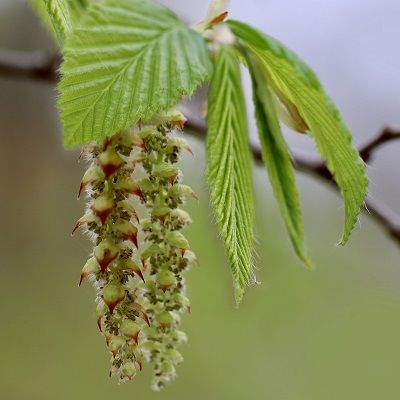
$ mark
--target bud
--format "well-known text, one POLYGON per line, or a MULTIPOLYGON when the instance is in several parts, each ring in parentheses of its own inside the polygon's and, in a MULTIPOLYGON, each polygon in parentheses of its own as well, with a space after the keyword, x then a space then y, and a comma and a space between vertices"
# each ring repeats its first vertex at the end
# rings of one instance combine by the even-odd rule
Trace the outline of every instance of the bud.
POLYGON ((173 314, 171 312, 167 311, 163 311, 156 316, 156 320, 157 320, 161 327, 165 328, 169 328, 170 327, 175 323, 175 319, 173 314))
POLYGON ((182 196, 187 197, 191 197, 197 200, 198 200, 198 198, 194 191, 187 185, 180 184, 176 184, 171 187, 169 194, 173 197, 180 197, 182 196))
POLYGON ((192 223, 192 220, 190 216, 186 211, 179 209, 175 209, 170 212, 169 217, 171 221, 176 220, 181 224, 184 226, 188 225, 192 223))
POLYGON ((118 180, 115 185, 115 189, 128 193, 136 195, 141 198, 143 198, 143 193, 141 189, 137 183, 131 178, 126 176, 124 176, 119 179, 118 180))
POLYGON ((104 239, 99 245, 95 247, 94 252, 94 256, 99 264, 103 272, 105 271, 112 261, 113 262, 117 257, 119 252, 118 247, 108 239, 104 239))
POLYGON ((175 275, 171 271, 167 270, 163 270, 159 272, 158 272, 156 276, 156 281, 159 286, 164 292, 170 289, 175 286, 176 286, 177 282, 175 275))
POLYGON ((179 151, 183 149, 187 151, 193 155, 193 152, 190 146, 186 140, 182 138, 174 136, 169 138, 166 150, 167 152, 171 152, 176 147, 179 151))
POLYGON ((88 211, 85 215, 78 220, 71 234, 72 235, 74 235, 75 231, 81 227, 81 226, 86 225, 93 222, 97 222, 97 218, 95 214, 91 211, 88 211))
POLYGON ((117 221, 114 227, 116 231, 120 234, 122 238, 127 239, 128 239, 134 244, 137 249, 138 247, 138 243, 137 239, 138 229, 130 222, 125 220, 119 219, 121 220, 117 221))
POLYGON ((103 289, 102 293, 102 297, 104 301, 107 305, 111 314, 112 314, 116 306, 123 300, 125 296, 125 292, 124 288, 120 285, 112 283, 108 283, 103 289))
POLYGON ((172 335, 172 339, 179 344, 183 343, 187 343, 188 339, 186 333, 183 333, 185 332, 179 330, 175 330, 172 335))
POLYGON ((187 250, 189 247, 189 243, 187 239, 185 238, 183 234, 178 231, 170 231, 166 236, 166 240, 173 246, 183 251, 187 250))
POLYGON ((145 280, 142 272, 139 266, 131 259, 126 259, 128 260, 124 261, 123 266, 122 268, 126 270, 130 270, 139 277, 144 283, 145 281, 145 280))
POLYGON ((105 176, 102 170, 102 169, 97 166, 91 166, 85 173, 81 181, 79 190, 78 195, 78 200, 80 196, 83 189, 89 184, 95 183, 95 182, 99 181, 104 180, 105 176))
POLYGON ((183 362, 183 358, 180 352, 175 349, 171 348, 173 349, 167 349, 164 354, 165 355, 165 359, 169 361, 175 365, 178 365, 182 363, 183 362))
POLYGON ((151 128, 144 128, 138 133, 139 137, 143 140, 144 138, 144 140, 151 137, 155 135, 159 135, 159 133, 157 129, 151 128))
POLYGON ((153 182, 148 178, 143 178, 136 181, 139 187, 141 188, 142 192, 149 192, 155 190, 156 188, 153 182))
POLYGON ((152 209, 152 216, 157 217, 155 218, 160 218, 163 220, 167 214, 171 211, 170 207, 164 203, 158 203, 160 204, 155 204, 153 208, 152 209))
POLYGON ((199 262, 197 257, 194 252, 190 251, 191 250, 186 250, 184 256, 185 259, 187 259, 189 265, 195 264, 195 265, 199 266, 199 262))
POLYGON ((136 369, 135 364, 134 362, 127 362, 123 364, 121 368, 121 373, 123 377, 127 377, 130 381, 131 380, 135 377, 136 373, 136 369))
POLYGON ((114 357, 120 349, 126 344, 126 342, 124 338, 120 336, 113 336, 110 340, 108 345, 111 353, 112 353, 114 357))
POLYGON ((80 287, 83 280, 84 279, 91 274, 93 274, 97 273, 101 271, 101 269, 96 259, 97 258, 91 257, 86 263, 81 272, 79 284, 80 287))
POLYGON ((107 178, 115 173, 125 163, 124 161, 115 150, 111 145, 107 150, 103 152, 98 156, 98 160, 101 167, 104 173, 107 178))
POLYGON ((124 335, 125 336, 132 338, 137 344, 138 342, 138 337, 141 329, 140 325, 139 325, 130 319, 126 319, 122 321, 120 328, 120 333, 124 335))
POLYGON ((102 319, 107 312, 108 312, 108 308, 104 301, 100 300, 96 307, 96 320, 100 333, 102 330, 101 323, 102 319))
POLYGON ((160 251, 160 247, 156 244, 152 243, 154 244, 149 245, 141 254, 141 259, 143 267, 146 268, 146 266, 145 261, 153 255, 160 251))
POLYGON ((150 321, 148 316, 143 307, 138 303, 132 303, 131 305, 132 311, 133 309, 138 316, 138 317, 145 321, 148 326, 150 327, 150 321))
POLYGON ((178 175, 180 171, 179 168, 176 167, 168 163, 164 162, 162 163, 156 164, 153 169, 153 174, 158 177, 160 178, 164 178, 169 180, 174 181, 178 175))
POLYGON ((159 125, 172 124, 174 128, 175 127, 181 130, 183 130, 185 124, 187 120, 183 114, 179 111, 175 109, 172 109, 172 110, 164 112, 159 113, 159 114, 154 120, 155 125, 159 125))
POLYGON ((156 342, 149 340, 146 341, 141 343, 141 347, 144 352, 159 352, 161 348, 161 344, 158 342, 156 342))
POLYGON ((143 146, 143 141, 141 137, 136 133, 132 131, 126 131, 121 134, 121 138, 120 140, 121 144, 131 148, 135 147, 142 148, 143 146))
POLYGON ((115 203, 113 199, 113 198, 106 194, 102 194, 102 195, 96 198, 93 203, 91 208, 100 219, 103 225, 104 225, 108 217, 111 213, 114 208, 115 208, 115 203))
POLYGON ((174 365, 170 363, 166 362, 163 362, 165 363, 162 363, 160 368, 162 376, 165 378, 169 379, 175 376, 176 372, 174 365))
POLYGON ((191 306, 190 301, 187 297, 180 293, 176 293, 173 295, 173 299, 176 304, 181 307, 185 309, 190 313, 191 311, 191 306))
POLYGON ((133 203, 131 200, 126 199, 119 202, 118 205, 119 209, 123 211, 126 211, 131 214, 135 218, 138 223, 140 222, 133 203))

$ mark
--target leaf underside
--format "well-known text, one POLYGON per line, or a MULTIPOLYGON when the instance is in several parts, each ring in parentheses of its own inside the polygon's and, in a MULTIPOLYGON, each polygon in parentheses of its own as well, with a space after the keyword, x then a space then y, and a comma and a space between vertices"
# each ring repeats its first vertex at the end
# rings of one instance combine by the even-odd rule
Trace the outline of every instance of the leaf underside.
POLYGON ((102 139, 119 131, 129 128, 140 120, 148 121, 157 111, 169 109, 184 96, 189 95, 210 75, 211 65, 206 44, 201 36, 187 28, 178 17, 166 8, 149 0, 103 0, 89 6, 85 17, 65 44, 64 51, 65 61, 62 66, 62 79, 58 88, 60 93, 59 105, 64 129, 64 142, 67 147, 102 139))
POLYGON ((248 132, 245 103, 241 82, 239 63, 234 50, 229 47, 223 46, 218 50, 214 74, 212 78, 209 95, 209 108, 207 120, 208 129, 207 140, 208 168, 208 178, 214 210, 221 237, 224 242, 234 278, 235 294, 237 304, 241 301, 245 287, 255 280, 251 259, 253 244, 254 203, 252 181, 252 160, 248 140, 248 132))
POLYGON ((253 85, 253 97, 263 159, 267 169, 272 187, 283 217, 286 223, 291 240, 297 254, 307 267, 311 267, 311 263, 306 253, 304 239, 302 216, 298 191, 296 183, 294 167, 291 158, 288 147, 281 131, 273 96, 266 82, 262 67, 252 54, 245 52, 244 54, 251 74, 253 85))
POLYGON ((292 52, 276 40, 243 23, 235 21, 229 21, 229 26, 242 43, 258 60, 262 66, 269 85, 278 97, 295 106, 296 110, 308 127, 308 131, 313 138, 320 153, 327 162, 327 167, 332 174, 341 191, 344 200, 345 208, 344 229, 340 244, 346 243, 357 220, 367 192, 368 180, 365 171, 365 165, 351 141, 351 133, 341 118, 338 110, 324 91, 319 81, 311 69, 292 52))

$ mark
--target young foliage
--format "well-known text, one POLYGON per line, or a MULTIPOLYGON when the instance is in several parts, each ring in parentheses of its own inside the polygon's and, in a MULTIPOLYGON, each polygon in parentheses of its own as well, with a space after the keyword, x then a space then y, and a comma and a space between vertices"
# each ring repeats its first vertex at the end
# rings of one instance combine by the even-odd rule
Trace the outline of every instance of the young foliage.
POLYGON ((217 53, 215 69, 210 88, 209 99, 207 147, 208 159, 208 177, 212 201, 214 207, 217 223, 228 254, 234 279, 235 295, 237 303, 241 301, 245 287, 255 279, 251 262, 251 254, 253 246, 253 222, 254 216, 252 178, 252 163, 248 140, 248 133, 245 103, 241 82, 239 63, 234 50, 227 46, 221 46, 217 53))
POLYGON ((299 131, 303 130, 301 126, 314 138, 318 149, 321 154, 327 161, 327 166, 341 190, 345 205, 345 215, 344 230, 341 240, 341 245, 346 243, 357 219, 367 191, 368 182, 365 173, 365 166, 358 153, 351 142, 351 134, 340 116, 339 112, 325 92, 317 78, 310 68, 292 52, 276 40, 241 22, 229 21, 229 25, 233 32, 254 55, 262 67, 268 83, 292 119, 293 125, 299 127, 299 131))
POLYGON ((187 28, 179 18, 168 9, 149 0, 103 0, 89 5, 86 15, 72 36, 66 41, 64 51, 65 61, 61 69, 62 79, 59 86, 60 96, 59 104, 64 130, 64 142, 67 147, 103 138, 128 128, 140 120, 148 120, 158 111, 172 108, 181 97, 192 93, 210 74, 211 64, 205 42, 199 34, 187 28))
POLYGON ((72 31, 81 17, 87 5, 87 0, 28 0, 28 1, 36 11, 46 26, 61 47, 67 35, 71 34, 72 31))
POLYGON ((252 55, 245 51, 244 54, 251 74, 253 85, 253 98, 255 106, 255 112, 258 128, 264 164, 266 165, 272 187, 288 229, 290 237, 297 254, 307 267, 311 267, 311 263, 306 253, 304 241, 302 218, 299 197, 296 184, 294 167, 292 163, 287 145, 281 131, 275 105, 272 94, 269 87, 265 84, 266 80, 262 67, 259 63, 252 55))

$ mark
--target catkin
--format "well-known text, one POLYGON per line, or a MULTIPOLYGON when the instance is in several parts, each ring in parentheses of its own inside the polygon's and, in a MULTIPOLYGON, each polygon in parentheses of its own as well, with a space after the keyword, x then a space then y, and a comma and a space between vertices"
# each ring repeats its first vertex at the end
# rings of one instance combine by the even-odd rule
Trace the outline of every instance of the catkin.
POLYGON ((187 340, 186 334, 178 329, 182 313, 190 311, 190 303, 185 293, 184 272, 197 260, 181 230, 191 222, 190 216, 180 208, 188 197, 196 197, 190 187, 181 183, 183 175, 177 165, 182 150, 192 151, 186 141, 175 132, 183 130, 185 119, 181 113, 175 110, 157 115, 150 124, 117 134, 105 140, 103 144, 88 145, 82 152, 90 164, 82 180, 79 194, 85 189, 88 199, 87 212, 77 223, 74 231, 83 225, 94 244, 93 252, 81 272, 80 283, 88 276, 92 278, 97 294, 97 323, 111 354, 110 376, 117 376, 121 382, 133 379, 138 370, 142 370, 144 362, 152 363, 154 370, 152 388, 159 390, 176 376, 176 367, 184 360, 177 347, 187 340))

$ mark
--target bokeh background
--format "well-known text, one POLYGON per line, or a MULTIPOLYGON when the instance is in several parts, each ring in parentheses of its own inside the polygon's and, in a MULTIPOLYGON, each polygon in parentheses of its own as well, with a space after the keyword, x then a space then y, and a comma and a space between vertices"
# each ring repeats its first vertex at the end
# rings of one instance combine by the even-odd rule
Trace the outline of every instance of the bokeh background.
MULTIPOLYGON (((298 175, 309 247, 317 268, 314 272, 305 271, 295 258, 263 169, 256 168, 258 280, 263 284, 250 288, 240 309, 234 307, 229 269, 213 222, 204 175, 205 157, 203 143, 190 139, 196 151, 195 161, 188 157, 182 163, 187 179, 199 195, 201 201, 188 204, 195 222, 188 231, 188 236, 201 261, 201 267, 191 271, 187 279, 194 312, 183 321, 191 341, 182 349, 186 360, 179 370, 179 378, 161 394, 149 390, 149 371, 139 374, 135 382, 121 386, 108 378, 109 357, 95 324, 92 287, 77 288, 80 269, 91 247, 83 236, 70 237, 71 227, 82 212, 83 203, 74 200, 84 166, 77 163, 78 151, 65 151, 61 143, 61 132, 55 106, 56 94, 52 85, 0 77, 0 375, 0 398, 10 400, 132 399, 231 399, 315 400, 400 399, 399 367, 400 361, 400 249, 365 214, 346 248, 335 247, 340 235, 343 208, 338 195, 324 184, 302 174, 298 175)), ((375 134, 385 124, 400 125, 400 55, 398 51, 400 3, 396 0, 231 0, 231 16, 253 24, 284 41, 312 65, 341 109, 359 144, 375 134)), ((23 0, 0 0, 0 48, 53 51, 51 40, 23 0)), ((371 178, 371 195, 400 213, 398 143, 382 149, 368 171, 371 178)), ((165 2, 191 22, 202 20, 208 1, 170 0, 165 2)), ((313 148, 308 138, 286 133, 294 151, 313 153, 313 148)))

